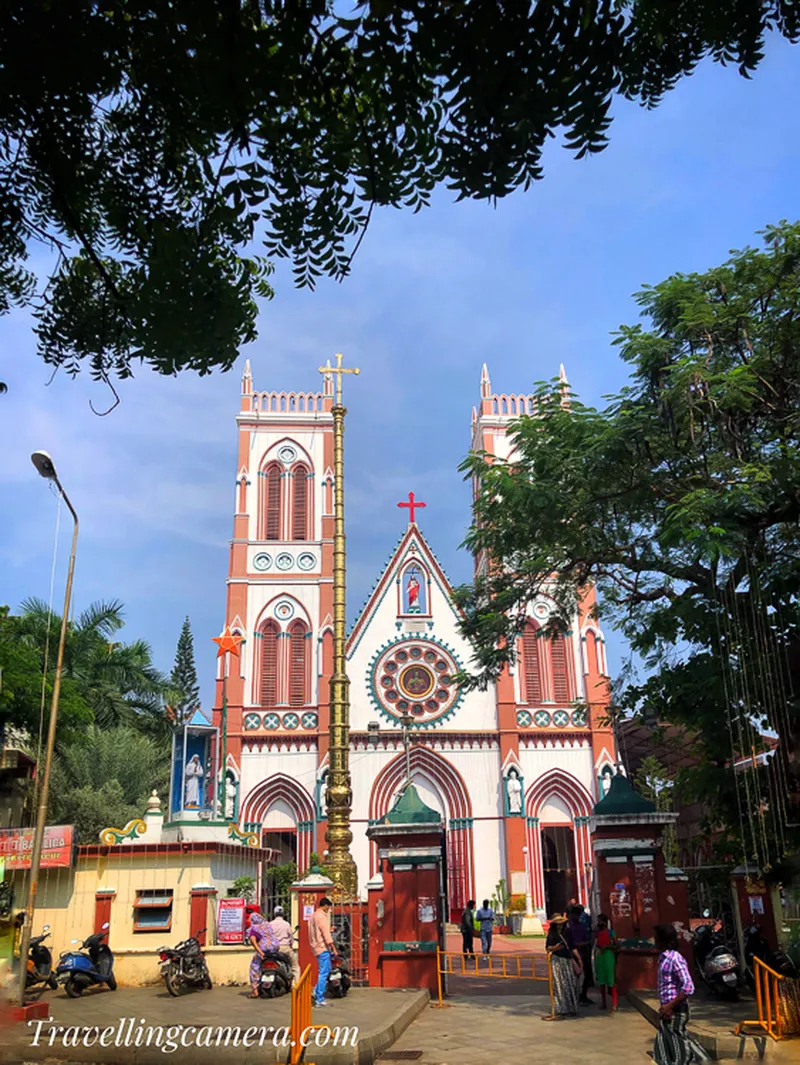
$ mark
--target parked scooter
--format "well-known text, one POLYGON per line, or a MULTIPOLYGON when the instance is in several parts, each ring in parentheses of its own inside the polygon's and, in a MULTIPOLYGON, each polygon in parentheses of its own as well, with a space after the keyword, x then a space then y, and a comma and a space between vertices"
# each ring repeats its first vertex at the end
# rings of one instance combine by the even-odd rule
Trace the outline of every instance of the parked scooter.
POLYGON ((326 988, 326 995, 335 998, 342 998, 346 996, 351 986, 350 968, 346 960, 338 950, 338 944, 334 936, 334 941, 337 947, 337 952, 332 956, 330 972, 328 976, 326 988))
POLYGON ((261 974, 259 984, 259 996, 271 998, 279 997, 289 992, 292 987, 292 971, 288 958, 279 951, 268 950, 264 953, 261 964, 261 974))
POLYGON ((715 932, 712 925, 704 925, 697 928, 695 932, 694 945, 696 964, 701 977, 711 992, 733 1001, 738 998, 739 984, 738 960, 719 932, 715 932))
POLYGON ((161 966, 161 973, 168 993, 175 997, 179 996, 185 987, 197 987, 210 990, 213 986, 198 936, 204 934, 205 928, 195 936, 179 943, 174 948, 162 947, 159 951, 161 966))
POLYGON ((58 985, 57 979, 52 966, 52 954, 49 948, 44 945, 44 940, 49 937, 49 925, 44 925, 43 934, 30 939, 29 952, 27 963, 26 986, 31 987, 40 983, 46 983, 49 988, 56 989, 58 985))
POLYGON ((93 985, 100 986, 104 984, 112 991, 116 991, 117 985, 113 972, 114 958, 109 946, 102 942, 108 934, 109 922, 102 925, 103 930, 90 936, 81 944, 78 939, 73 939, 71 944, 80 944, 82 950, 62 953, 56 971, 57 978, 63 983, 66 994, 71 998, 77 998, 89 987, 93 985))

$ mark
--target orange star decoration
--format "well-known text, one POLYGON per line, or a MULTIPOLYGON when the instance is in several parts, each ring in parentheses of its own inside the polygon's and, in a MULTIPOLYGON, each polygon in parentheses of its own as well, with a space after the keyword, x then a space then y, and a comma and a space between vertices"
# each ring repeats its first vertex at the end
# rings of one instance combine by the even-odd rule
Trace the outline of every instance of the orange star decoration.
POLYGON ((232 633, 229 625, 226 625, 221 635, 213 638, 213 642, 217 643, 219 647, 217 657, 220 657, 229 652, 238 657, 240 653, 239 646, 243 641, 243 637, 237 634, 232 633))

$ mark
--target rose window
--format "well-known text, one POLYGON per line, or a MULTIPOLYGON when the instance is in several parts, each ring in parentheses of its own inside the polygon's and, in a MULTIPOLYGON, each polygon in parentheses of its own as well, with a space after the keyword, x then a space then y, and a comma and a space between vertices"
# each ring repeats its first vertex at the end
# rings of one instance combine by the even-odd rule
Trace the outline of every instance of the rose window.
POLYGON ((454 707, 459 697, 459 689, 453 678, 460 668, 450 652, 437 645, 409 640, 393 645, 379 654, 372 664, 369 677, 374 699, 383 713, 393 719, 409 713, 422 725, 438 720, 454 707))

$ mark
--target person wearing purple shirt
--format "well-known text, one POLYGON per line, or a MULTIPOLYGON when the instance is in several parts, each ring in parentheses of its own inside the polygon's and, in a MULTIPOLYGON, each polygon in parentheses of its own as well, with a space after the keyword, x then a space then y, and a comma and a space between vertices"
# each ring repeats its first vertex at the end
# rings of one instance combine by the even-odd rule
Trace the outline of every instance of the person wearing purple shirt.
POLYGON ((708 1056, 688 1034, 689 1011, 688 998, 695 992, 694 984, 685 959, 678 949, 678 935, 673 925, 661 924, 655 927, 655 943, 659 952, 657 985, 660 1005, 660 1021, 654 1045, 654 1061, 659 1065, 688 1065, 692 1062, 708 1060, 708 1056))

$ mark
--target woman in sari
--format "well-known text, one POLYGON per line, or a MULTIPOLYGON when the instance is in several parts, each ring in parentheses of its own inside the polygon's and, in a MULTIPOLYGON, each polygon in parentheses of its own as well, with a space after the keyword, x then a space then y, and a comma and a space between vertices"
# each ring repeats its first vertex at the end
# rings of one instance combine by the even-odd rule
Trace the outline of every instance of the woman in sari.
POLYGON ((550 959, 552 978, 552 1014, 542 1018, 547 1020, 577 1015, 580 991, 583 968, 580 954, 574 945, 567 927, 567 917, 563 914, 556 914, 551 918, 546 941, 546 949, 550 959))
POLYGON ((250 921, 247 931, 247 938, 253 947, 255 951, 249 970, 249 978, 251 986, 251 993, 248 998, 258 998, 261 975, 261 964, 266 951, 277 951, 279 947, 278 941, 267 920, 259 914, 253 913, 250 917, 250 921))

